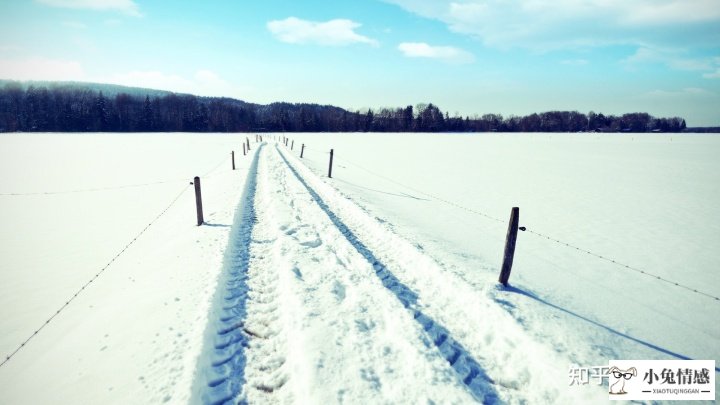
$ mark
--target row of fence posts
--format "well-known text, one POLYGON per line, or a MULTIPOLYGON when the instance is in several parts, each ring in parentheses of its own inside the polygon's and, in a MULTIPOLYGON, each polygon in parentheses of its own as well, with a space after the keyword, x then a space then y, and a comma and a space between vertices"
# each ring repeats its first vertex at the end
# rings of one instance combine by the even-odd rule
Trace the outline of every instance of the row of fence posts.
MULTIPOLYGON (((518 230, 525 231, 525 227, 519 227, 519 207, 512 207, 508 227, 503 255, 503 260, 498 281, 506 288, 509 284, 509 279, 512 267, 517 239, 518 230)), ((200 178, 196 176, 193 182, 195 189, 197 216, 197 226, 204 224, 201 194, 200 178)), ((334 149, 330 149, 329 155, 328 178, 332 178, 332 173, 334 154, 334 149)), ((250 151, 250 142, 248 137, 243 145, 243 155, 250 151)), ((235 160, 234 151, 231 151, 232 170, 235 170, 235 160)), ((287 148, 289 139, 283 136, 282 142, 287 148)), ((303 157, 305 147, 304 142, 301 147, 300 158, 304 158, 303 157)), ((262 142, 262 136, 256 134, 256 142, 262 142)), ((291 151, 294 146, 294 139, 290 144, 291 151)))
MULTIPOLYGON (((503 255, 503 260, 498 281, 505 287, 508 287, 509 283, 509 278, 511 273, 517 239, 518 230, 525 231, 526 227, 519 227, 519 207, 512 207, 508 227, 503 255)), ((328 178, 332 178, 332 174, 334 154, 334 149, 330 149, 329 155, 328 178)), ((300 157, 302 159, 305 147, 304 142, 301 147, 300 157)), ((287 138, 284 138, 284 142, 287 147, 287 138)), ((294 139, 291 145, 291 151, 294 144, 294 139)))
MULTIPOLYGON (((200 176, 195 176, 193 180, 194 181, 189 184, 194 185, 196 205, 197 226, 203 225, 204 221, 202 202, 200 176)), ((250 149, 250 141, 248 137, 246 137, 246 141, 242 143, 243 151, 243 156, 245 156, 249 153, 250 149)), ((236 170, 235 157, 235 152, 231 150, 231 161, 232 171, 236 170)), ((264 138, 260 135, 256 134, 255 136, 256 142, 262 142, 264 138)))

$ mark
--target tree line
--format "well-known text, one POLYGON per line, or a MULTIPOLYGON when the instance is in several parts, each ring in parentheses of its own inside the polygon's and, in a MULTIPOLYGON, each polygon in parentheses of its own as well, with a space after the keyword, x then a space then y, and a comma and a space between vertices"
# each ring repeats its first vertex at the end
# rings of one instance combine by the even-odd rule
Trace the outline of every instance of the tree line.
POLYGON ((151 90, 124 88, 118 86, 69 84, 27 85, 16 82, 6 82, 0 89, 0 132, 286 132, 580 132, 589 131, 612 132, 679 132, 687 129, 685 120, 679 117, 656 118, 646 113, 630 113, 617 116, 592 112, 585 114, 575 111, 552 111, 521 116, 492 114, 469 116, 450 115, 431 103, 399 108, 382 108, 364 111, 350 111, 329 105, 280 103, 261 105, 228 98, 204 97, 151 90))

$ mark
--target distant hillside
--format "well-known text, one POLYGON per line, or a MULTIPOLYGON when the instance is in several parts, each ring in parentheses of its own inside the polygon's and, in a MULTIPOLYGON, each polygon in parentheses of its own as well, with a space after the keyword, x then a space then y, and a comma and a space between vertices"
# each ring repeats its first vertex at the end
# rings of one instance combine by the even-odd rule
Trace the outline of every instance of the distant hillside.
POLYGON ((385 108, 363 112, 346 110, 335 106, 300 103, 296 104, 281 102, 263 105, 223 97, 202 97, 165 91, 105 84, 73 82, 20 82, 0 80, 0 132, 251 132, 511 132, 678 132, 686 130, 685 120, 679 117, 656 118, 646 113, 630 113, 617 116, 591 112, 586 115, 575 111, 552 111, 521 116, 504 117, 498 114, 488 114, 470 117, 450 116, 431 103, 397 108, 385 108))
POLYGON ((174 93, 169 91, 151 89, 110 84, 84 82, 64 81, 25 81, 21 82, 8 80, 0 79, 0 89, 7 85, 18 86, 25 92, 31 86, 38 88, 44 87, 50 90, 62 90, 85 89, 95 92, 102 92, 107 97, 113 97, 119 94, 124 93, 129 95, 145 97, 147 94, 151 97, 159 97, 174 93))

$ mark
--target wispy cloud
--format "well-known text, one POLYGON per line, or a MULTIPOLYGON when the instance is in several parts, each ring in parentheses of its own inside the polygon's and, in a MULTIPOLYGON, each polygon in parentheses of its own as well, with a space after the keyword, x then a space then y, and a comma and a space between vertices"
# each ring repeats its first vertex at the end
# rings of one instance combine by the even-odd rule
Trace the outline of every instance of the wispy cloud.
POLYGON ((55 80, 66 81, 81 81, 85 80, 85 73, 80 63, 75 61, 52 59, 38 57, 23 59, 0 59, 0 78, 18 80, 22 81, 29 80, 44 80, 51 81, 55 80))
POLYGON ((586 65, 590 62, 589 61, 585 59, 570 59, 566 60, 562 60, 560 63, 564 65, 575 66, 582 66, 586 65))
POLYGON ((645 93, 645 96, 652 98, 659 98, 663 99, 672 98, 695 98, 702 97, 700 98, 711 97, 715 95, 715 94, 705 89, 692 87, 675 90, 662 90, 658 89, 645 93))
POLYGON ((709 79, 720 79, 720 57, 714 57, 713 60, 714 68, 714 72, 710 72, 703 74, 703 77, 709 79))
POLYGON ((74 21, 64 21, 63 20, 62 25, 69 28, 78 29, 86 29, 87 27, 86 25, 80 22, 74 21))
POLYGON ((228 88, 229 84, 212 71, 208 70, 200 70, 195 73, 193 77, 186 77, 176 74, 170 74, 159 71, 133 71, 111 75, 102 79, 102 81, 109 83, 127 86, 165 90, 183 93, 188 93, 200 95, 219 95, 222 90, 228 88))
POLYGON ((4 53, 5 52, 10 52, 17 51, 21 50, 21 47, 14 45, 8 44, 4 44, 0 43, 0 52, 4 53))
POLYGON ((126 86, 155 89, 206 96, 217 96, 245 98, 252 88, 239 86, 223 78, 214 71, 207 69, 200 69, 190 76, 168 73, 157 70, 135 71, 105 74, 98 76, 87 74, 81 63, 75 61, 33 57, 24 59, 16 59, 0 58, 0 79, 6 79, 22 81, 70 81, 108 83, 126 86))
POLYGON ((362 25, 349 19, 335 19, 324 22, 319 22, 304 20, 294 17, 290 17, 283 20, 274 20, 267 23, 268 30, 277 38, 281 41, 294 44, 315 44, 329 46, 341 46, 359 43, 363 43, 375 46, 379 45, 377 41, 357 33, 354 31, 362 25))
POLYGON ((418 15, 445 23, 452 31, 474 37, 488 46, 501 48, 522 47, 540 51, 573 48, 584 48, 617 44, 631 44, 636 45, 666 41, 684 42, 689 37, 704 41, 711 46, 720 39, 716 26, 720 21, 720 3, 716 0, 515 0, 385 0, 418 15))
POLYGON ((701 75, 706 78, 714 78, 720 68, 720 58, 700 57, 686 57, 683 50, 673 50, 644 47, 639 47, 634 54, 622 60, 622 63, 631 68, 640 64, 653 63, 663 64, 668 67, 674 70, 705 72, 701 75))
POLYGON ((86 9, 100 11, 113 11, 120 12, 127 15, 135 17, 141 17, 142 15, 137 4, 132 0, 34 0, 38 3, 54 7, 76 9, 86 9))
POLYGON ((474 61, 474 56, 470 53, 461 49, 449 46, 434 46, 421 42, 406 42, 398 45, 398 49, 402 52, 404 56, 414 58, 423 58, 438 59, 446 62, 455 63, 469 63, 474 61))

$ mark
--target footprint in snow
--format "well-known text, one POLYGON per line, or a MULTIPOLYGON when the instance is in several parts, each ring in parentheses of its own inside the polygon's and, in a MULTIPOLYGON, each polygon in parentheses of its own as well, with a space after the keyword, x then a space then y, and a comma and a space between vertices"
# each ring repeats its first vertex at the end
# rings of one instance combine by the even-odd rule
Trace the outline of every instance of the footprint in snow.
POLYGON ((336 280, 333 285, 332 292, 335 296, 339 303, 345 299, 346 295, 345 287, 340 283, 336 280))
POLYGON ((313 240, 302 242, 300 242, 300 245, 312 248, 316 248, 322 245, 322 241, 320 238, 316 238, 313 240))

